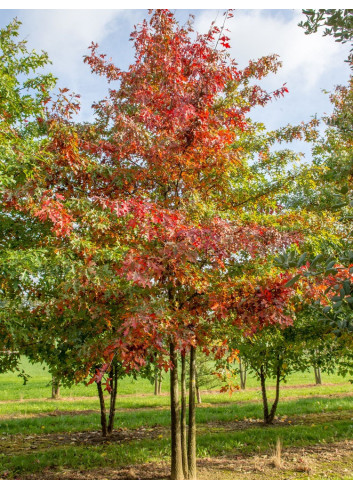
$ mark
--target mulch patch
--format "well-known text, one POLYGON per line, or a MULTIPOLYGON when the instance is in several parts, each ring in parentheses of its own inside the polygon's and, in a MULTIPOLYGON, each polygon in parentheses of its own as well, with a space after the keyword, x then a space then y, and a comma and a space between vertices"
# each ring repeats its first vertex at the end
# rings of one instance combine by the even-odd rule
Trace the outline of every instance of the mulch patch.
POLYGON ((64 432, 44 434, 26 435, 12 435, 0 437, 0 450, 6 450, 7 455, 15 455, 34 450, 41 450, 61 446, 79 445, 90 446, 105 445, 115 443, 121 443, 144 439, 148 438, 152 439, 164 434, 169 433, 167 428, 158 426, 152 427, 143 427, 135 429, 119 428, 113 431, 113 433, 106 437, 103 437, 100 431, 86 431, 70 433, 64 432))
POLYGON ((39 478, 37 474, 27 474, 20 480, 166 480, 170 479, 170 466, 166 463, 151 463, 147 464, 142 464, 137 466, 133 465, 115 469, 108 467, 102 467, 87 471, 81 470, 61 470, 60 473, 50 470, 44 470, 41 474, 39 478))
MULTIPOLYGON (((198 480, 265 480, 332 479, 353 479, 353 441, 347 441, 309 446, 304 448, 294 447, 284 449, 279 458, 270 453, 251 455, 239 455, 198 459, 198 480)), ((168 463, 160 462, 120 467, 122 468, 104 467, 97 468, 90 470, 69 470, 61 469, 60 472, 50 469, 44 470, 40 475, 34 474, 27 474, 20 480, 162 480, 170 479, 170 468, 168 463)))
MULTIPOLYGON (((42 450, 54 447, 75 445, 73 446, 94 446, 116 443, 127 443, 134 440, 151 439, 161 436, 165 436, 169 437, 169 427, 154 425, 155 426, 141 427, 133 429, 123 428, 115 429, 112 434, 105 438, 102 435, 100 431, 83 431, 70 433, 66 432, 25 435, 18 434, 14 435, 6 435, 0 437, 0 450, 6 451, 9 455, 13 455, 34 450, 42 450)), ((353 414, 349 411, 343 411, 341 412, 305 414, 291 417, 285 416, 277 416, 272 426, 277 427, 299 425, 306 425, 330 423, 335 420, 350 419, 353 414)), ((197 429, 200 434, 206 432, 223 432, 227 431, 231 432, 244 430, 254 428, 264 428, 265 426, 261 419, 251 418, 227 422, 217 421, 210 421, 206 423, 199 424, 197 429)))

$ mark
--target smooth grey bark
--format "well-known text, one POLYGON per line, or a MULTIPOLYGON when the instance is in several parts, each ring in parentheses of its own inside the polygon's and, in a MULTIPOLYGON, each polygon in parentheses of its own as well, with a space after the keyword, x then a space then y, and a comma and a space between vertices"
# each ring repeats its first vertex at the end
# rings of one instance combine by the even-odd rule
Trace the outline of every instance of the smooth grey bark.
POLYGON ((162 378, 162 373, 160 369, 158 377, 158 395, 161 395, 162 378))

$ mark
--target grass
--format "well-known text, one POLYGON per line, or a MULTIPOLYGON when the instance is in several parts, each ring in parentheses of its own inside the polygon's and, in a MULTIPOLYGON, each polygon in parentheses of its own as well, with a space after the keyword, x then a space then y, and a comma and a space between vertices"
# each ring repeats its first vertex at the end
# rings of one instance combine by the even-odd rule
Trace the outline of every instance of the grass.
MULTIPOLYGON (((126 444, 111 443, 94 446, 65 446, 52 448, 48 447, 39 451, 23 453, 9 457, 4 454, 0 454, 0 472, 7 472, 7 477, 13 477, 29 473, 39 473, 44 469, 52 469, 61 470, 70 468, 85 470, 108 466, 112 464, 116 467, 167 460, 169 456, 169 436, 151 440, 147 439, 130 442, 126 444)), ((328 425, 279 427, 255 428, 237 432, 201 433, 198 437, 198 446, 197 453, 198 457, 212 457, 228 455, 259 453, 268 451, 270 447, 274 447, 279 436, 284 447, 302 447, 308 444, 327 443, 348 438, 353 436, 353 426, 351 420, 347 421, 335 421, 328 425)))
MULTIPOLYGON (((98 412, 89 414, 65 415, 38 417, 24 417, 8 419, 0 419, 0 435, 11 435, 25 433, 29 435, 33 434, 67 432, 75 432, 100 429, 100 416, 98 412)), ((262 420, 262 406, 258 403, 252 403, 240 404, 234 403, 224 406, 215 406, 198 408, 196 414, 198 425, 209 425, 214 422, 221 423, 227 423, 245 420, 262 420)), ((353 408, 353 397, 328 399, 310 398, 301 400, 282 402, 278 409, 278 416, 300 416, 310 414, 317 414, 337 412, 350 412, 353 408)), ((115 427, 133 429, 147 427, 161 426, 168 427, 170 423, 169 409, 158 410, 153 409, 139 411, 137 415, 135 410, 117 412, 115 427)))
MULTIPOLYGON (((99 410, 98 397, 93 397, 84 399, 64 398, 57 400, 29 400, 0 402, 0 415, 28 415, 42 413, 48 413, 58 411, 64 411, 99 410)), ((303 400, 319 396, 323 396, 353 394, 353 386, 350 384, 338 384, 334 386, 324 386, 326 385, 297 389, 283 389, 281 393, 281 402, 289 397, 299 398, 303 400)), ((120 397, 118 394, 117 405, 118 409, 165 408, 169 407, 169 396, 156 396, 152 395, 120 397)), ((261 402, 261 395, 260 391, 237 391, 231 395, 215 393, 213 394, 204 394, 202 397, 204 406, 206 404, 216 405, 221 403, 230 405, 249 401, 254 402, 261 402)), ((269 400, 274 392, 270 392, 269 400)))
POLYGON ((198 438, 198 452, 204 456, 218 456, 236 452, 246 454, 250 454, 256 452, 260 453, 274 447, 279 437, 284 448, 290 446, 303 447, 309 444, 326 443, 353 437, 353 424, 351 420, 345 420, 343 421, 334 421, 329 424, 320 424, 313 426, 300 425, 280 427, 279 426, 259 427, 247 430, 222 433, 212 433, 204 434, 198 438))
MULTIPOLYGON (((20 368, 24 370, 29 377, 28 382, 24 385, 23 380, 13 373, 0 374, 0 400, 19 400, 43 398, 47 398, 51 396, 51 376, 46 367, 40 364, 31 364, 26 358, 22 358, 20 368)), ((119 382, 120 392, 125 395, 145 394, 149 394, 153 393, 153 387, 151 383, 148 379, 142 379, 135 380, 130 377, 126 377, 119 382)), ((60 390, 61 397, 97 397, 97 390, 95 384, 87 385, 81 383, 70 387, 62 386, 60 390)), ((168 390, 167 384, 163 389, 168 390)))
MULTIPOLYGON (((0 478, 39 477, 45 472, 63 478, 67 471, 77 471, 78 475, 91 471, 98 477, 116 477, 111 470, 153 462, 157 476, 159 468, 164 465, 164 476, 168 473, 167 464, 170 456, 169 421, 169 396, 154 396, 152 383, 145 379, 134 380, 128 378, 120 380, 116 419, 116 425, 127 437, 116 438, 112 441, 104 441, 97 435, 94 443, 87 442, 90 433, 100 431, 99 406, 94 386, 77 385, 70 389, 62 388, 60 400, 45 399, 50 395, 50 374, 39 365, 29 365, 24 358, 23 367, 31 376, 29 383, 23 387, 22 381, 13 374, 0 374, 0 478)), ((353 386, 344 379, 335 375, 323 377, 324 386, 313 386, 314 376, 312 372, 290 376, 286 387, 281 390, 281 397, 277 414, 280 419, 275 425, 264 427, 259 422, 262 418, 261 394, 256 379, 250 377, 245 391, 237 391, 233 395, 214 393, 203 393, 203 405, 197 408, 198 438, 198 458, 209 459, 216 457, 256 456, 267 452, 271 461, 279 439, 283 451, 289 448, 304 448, 310 445, 324 444, 353 439, 353 386)), ((346 472, 340 472, 330 471, 330 478, 339 478, 346 472)), ((274 468, 279 473, 270 476, 281 478, 282 467, 274 468)), ((169 389, 167 376, 163 384, 164 392, 169 389)), ((229 472, 219 473, 226 478, 231 478, 233 473, 229 472)), ((270 390, 270 397, 275 393, 270 390)))
MULTIPOLYGON (((0 374, 0 401, 7 400, 20 400, 46 398, 50 397, 51 393, 51 386, 50 388, 51 377, 45 366, 38 364, 30 364, 26 358, 22 358, 21 366, 30 377, 26 385, 23 385, 23 380, 12 373, 0 374)), ((141 378, 135 380, 129 376, 119 381, 119 394, 124 395, 130 395, 153 394, 153 386, 149 380, 141 378)), ((61 397, 97 397, 96 387, 92 384, 88 386, 81 383, 70 387, 61 387, 60 393, 61 397)), ((286 386, 312 384, 314 383, 314 375, 313 371, 295 373, 289 376, 286 386)), ((323 383, 328 383, 341 384, 342 391, 348 391, 350 386, 347 379, 335 374, 327 374, 323 373, 322 376, 323 383)), ((259 386, 257 379, 248 374, 247 385, 247 389, 252 389, 259 386)), ((163 379, 162 388, 162 392, 169 393, 169 376, 165 374, 163 379)), ((236 393, 240 400, 250 400, 252 395, 251 391, 247 391, 240 393, 236 393)), ((314 390, 321 387, 308 387, 308 389, 314 390)), ((268 386, 274 385, 273 381, 269 381, 268 386)), ((226 400, 228 395, 223 395, 226 400)), ((337 386, 334 391, 337 392, 337 386)), ((329 389, 329 385, 325 387, 329 389)))
POLYGON ((115 444, 91 447, 79 446, 66 446, 58 448, 47 448, 43 451, 35 453, 28 453, 14 456, 7 460, 4 454, 0 455, 0 471, 7 471, 14 475, 27 473, 40 472, 44 469, 53 468, 60 469, 65 468, 88 469, 97 467, 102 467, 102 471, 106 465, 113 464, 117 467, 127 465, 147 462, 158 461, 167 455, 169 446, 169 439, 159 440, 140 440, 137 442, 130 442, 128 448, 124 445, 115 444))

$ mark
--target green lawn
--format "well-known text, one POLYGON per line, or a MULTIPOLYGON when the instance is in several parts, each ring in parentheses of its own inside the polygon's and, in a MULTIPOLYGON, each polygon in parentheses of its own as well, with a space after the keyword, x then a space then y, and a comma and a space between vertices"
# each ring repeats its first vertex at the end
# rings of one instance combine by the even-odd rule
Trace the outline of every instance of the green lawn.
MULTIPOLYGON (((48 372, 45 366, 38 364, 30 364, 26 358, 22 358, 21 367, 30 377, 25 386, 23 380, 13 373, 0 374, 0 400, 14 400, 43 398, 47 398, 51 396, 51 376, 48 372)), ((146 379, 139 379, 135 381, 133 378, 128 377, 119 381, 119 392, 125 394, 130 394, 153 393, 153 387, 150 381, 146 379)), ((87 385, 81 383, 70 387, 61 387, 60 394, 63 397, 92 397, 97 396, 97 390, 95 384, 87 385)), ((164 389, 168 390, 168 385, 163 385, 164 389)))
MULTIPOLYGON (((0 401, 5 400, 17 400, 47 398, 51 396, 51 386, 50 388, 51 377, 46 368, 39 364, 30 364, 26 358, 23 358, 21 366, 30 377, 26 385, 23 385, 23 380, 13 373, 0 374, 0 401)), ((136 380, 127 376, 119 381, 119 395, 128 395, 153 394, 153 386, 149 380, 140 378, 136 380)), ((97 396, 96 387, 92 384, 87 386, 82 383, 69 388, 62 387, 60 393, 60 397, 93 397, 97 396)), ((314 375, 313 371, 301 373, 296 373, 289 376, 286 386, 314 384, 314 375)), ((323 383, 347 384, 348 380, 340 376, 333 374, 330 375, 323 373, 322 378, 323 383)), ((249 375, 247 382, 247 388, 252 389, 259 386, 257 379, 249 375)), ((167 374, 164 374, 162 386, 162 392, 169 393, 169 378, 167 374)), ((235 394, 239 400, 248 400, 252 399, 252 394, 247 392, 241 392, 235 394)), ((349 391, 349 386, 341 386, 343 392, 349 391)), ((315 387, 309 392, 314 394, 319 387, 315 387)), ((226 394, 223 398, 225 403, 229 394, 226 394)), ((272 386, 273 382, 269 381, 267 385, 272 386)))
MULTIPOLYGON (((88 407, 84 402, 76 403, 75 408, 76 413, 60 414, 53 416, 38 417, 30 415, 52 411, 42 406, 42 402, 30 403, 26 412, 27 416, 8 418, 12 406, 12 415, 16 412, 16 406, 12 403, 0 405, 0 415, 7 414, 6 418, 0 418, 0 433, 4 435, 25 433, 29 435, 34 434, 61 432, 76 432, 100 429, 100 416, 98 411, 91 413, 92 408, 98 409, 98 405, 88 407)), ((241 404, 234 402, 224 405, 200 406, 197 410, 197 424, 227 423, 245 420, 262 421, 262 404, 248 402, 241 404)), ((342 397, 338 398, 312 398, 283 401, 278 406, 278 417, 286 416, 290 417, 311 414, 319 414, 339 412, 344 413, 352 411, 353 407, 353 397, 342 397)), ((170 422, 169 409, 145 409, 138 411, 131 408, 127 410, 117 409, 115 428, 137 429, 135 428, 161 426, 168 427, 170 422)), ((60 402, 58 409, 64 411, 69 407, 68 403, 60 402)), ((134 404, 132 398, 130 405, 134 404)))
MULTIPOLYGON (((117 468, 130 465, 164 461, 168 463, 170 439, 167 433, 154 439, 142 439, 121 444, 117 443, 100 444, 93 446, 73 443, 73 445, 53 446, 49 444, 34 451, 30 450, 16 454, 10 457, 3 452, 0 456, 0 473, 4 473, 8 479, 29 474, 40 479, 43 469, 60 472, 66 469, 74 469, 82 471, 113 466, 117 468)), ((353 425, 351 420, 342 420, 313 426, 301 425, 280 427, 276 426, 266 428, 256 427, 240 431, 212 432, 203 429, 198 435, 198 444, 197 453, 198 457, 236 456, 242 454, 265 453, 274 446, 279 437, 284 447, 304 447, 310 444, 318 444, 334 442, 353 437, 353 425)))
MULTIPOLYGON (((88 478, 116 478, 116 472, 131 466, 139 468, 150 462, 154 468, 154 477, 167 477, 170 452, 169 424, 170 419, 167 375, 163 384, 165 395, 154 397, 152 384, 146 379, 133 380, 128 378, 120 380, 115 427, 116 431, 112 440, 104 440, 100 435, 100 420, 98 400, 94 386, 77 385, 70 389, 61 388, 61 399, 55 400, 48 399, 50 392, 50 374, 39 365, 30 365, 24 359, 23 366, 31 376, 27 386, 15 374, 4 374, 0 376, 0 478, 10 479, 24 477, 41 478, 45 472, 49 478, 80 478, 88 474, 88 478), (88 442, 91 436, 95 437, 94 442, 88 442)), ((237 391, 232 396, 215 392, 202 394, 203 404, 197 408, 198 442, 198 456, 202 471, 209 460, 226 457, 233 461, 240 457, 267 457, 273 451, 276 441, 280 439, 284 450, 301 450, 309 446, 321 446, 330 453, 330 443, 342 443, 346 440, 353 440, 353 386, 345 379, 336 375, 322 375, 324 384, 320 386, 313 386, 314 372, 292 375, 286 386, 282 388, 276 423, 272 426, 264 427, 261 422, 262 416, 261 394, 256 379, 250 377, 245 391, 237 391)), ((346 472, 347 458, 343 458, 339 469, 327 472, 319 455, 315 463, 321 467, 311 478, 350 478, 350 471, 346 472)), ((232 478, 232 471, 207 471, 207 478, 232 478)), ((307 475, 287 470, 285 478, 308 478, 307 475)), ((281 474, 269 473, 269 478, 281 478, 281 474)), ((238 479, 243 477, 239 468, 238 479)), ((275 391, 270 390, 270 398, 275 391)))

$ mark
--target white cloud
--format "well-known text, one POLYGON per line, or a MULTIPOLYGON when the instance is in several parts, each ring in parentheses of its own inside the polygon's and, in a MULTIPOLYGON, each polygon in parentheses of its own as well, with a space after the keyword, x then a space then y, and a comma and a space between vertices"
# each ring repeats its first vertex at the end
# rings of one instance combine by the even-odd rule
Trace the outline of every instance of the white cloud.
MULTIPOLYGON (((322 116, 325 112, 330 113, 332 109, 327 95, 323 93, 322 88, 332 91, 337 84, 346 84, 350 73, 348 64, 344 62, 349 52, 349 46, 336 43, 331 36, 323 37, 320 32, 312 35, 305 35, 304 30, 297 25, 302 18, 301 11, 287 10, 234 10, 234 18, 228 20, 226 26, 230 30, 231 44, 230 54, 239 64, 240 68, 245 67, 250 59, 256 59, 265 55, 278 54, 282 63, 282 67, 276 74, 272 74, 260 82, 262 87, 268 90, 274 90, 286 83, 290 93, 284 97, 269 104, 264 108, 257 108, 252 111, 252 119, 263 121, 269 129, 273 129, 290 123, 295 124, 308 120, 315 115, 322 116)), ((211 22, 216 18, 217 10, 201 12, 196 19, 196 27, 199 32, 207 32, 211 22)), ((304 152, 308 151, 307 145, 297 143, 293 147, 304 152)), ((223 22, 222 11, 218 12, 217 26, 223 22)))
POLYGON ((88 54, 88 47, 92 41, 100 44, 111 34, 119 29, 121 23, 132 25, 136 16, 135 11, 123 10, 22 10, 19 17, 22 22, 21 34, 26 37, 31 47, 47 51, 53 63, 53 73, 68 82, 66 83, 77 85, 82 75, 83 56, 88 54))
MULTIPOLYGON (((322 94, 321 89, 332 90, 336 84, 346 83, 349 73, 347 63, 343 63, 350 47, 335 43, 331 37, 323 38, 319 33, 308 36, 297 25, 301 16, 300 11, 288 10, 235 10, 233 19, 227 21, 227 26, 230 30, 232 48, 230 53, 242 67, 251 59, 274 53, 278 54, 283 63, 282 69, 275 75, 271 75, 260 84, 269 90, 280 87, 286 81, 289 93, 285 98, 268 105, 264 110, 255 110, 253 116, 263 120, 271 128, 291 122, 295 123, 307 119, 315 113, 321 114, 325 111, 330 111, 328 97, 322 94)), ((112 57, 115 64, 124 69, 133 61, 133 49, 128 40, 134 25, 146 17, 147 12, 139 10, 20 10, 15 13, 23 23, 20 37, 27 37, 30 48, 46 50, 53 62, 51 70, 59 79, 59 86, 66 86, 82 95, 83 109, 81 118, 92 117, 91 102, 105 97, 107 85, 102 78, 92 75, 88 66, 83 64, 83 56, 88 53, 88 47, 92 41, 99 43, 102 51, 112 57)), ((206 32, 218 13, 218 25, 223 21, 222 10, 204 10, 194 12, 196 16, 196 29, 201 32, 206 32)), ((188 12, 176 10, 177 18, 184 19, 188 12)))
MULTIPOLYGON (((226 27, 230 28, 231 46, 231 53, 241 66, 245 66, 249 59, 256 59, 267 54, 278 54, 283 64, 282 68, 275 78, 270 76, 271 83, 281 83, 289 80, 294 84, 300 83, 302 90, 309 91, 317 84, 325 73, 342 66, 348 51, 347 47, 334 42, 331 37, 323 37, 319 34, 306 36, 303 29, 297 26, 302 17, 301 11, 286 10, 277 12, 260 10, 235 10, 233 19, 228 20, 226 27)), ((197 20, 197 28, 201 31, 206 31, 211 22, 215 17, 215 11, 205 11, 197 20)))
POLYGON ((88 66, 83 63, 83 56, 89 53, 88 47, 93 42, 100 44, 100 52, 106 52, 114 57, 114 61, 120 66, 121 58, 126 65, 126 58, 131 56, 131 47, 128 42, 129 34, 134 24, 140 21, 141 12, 130 10, 24 10, 15 12, 22 24, 20 36, 28 41, 29 48, 38 51, 43 50, 47 52, 52 63, 49 69, 58 79, 58 87, 67 87, 71 90, 82 95, 81 101, 82 105, 81 119, 92 118, 91 102, 103 98, 106 94, 106 83, 104 79, 91 74, 88 66))

